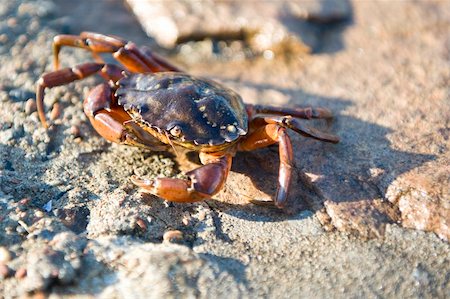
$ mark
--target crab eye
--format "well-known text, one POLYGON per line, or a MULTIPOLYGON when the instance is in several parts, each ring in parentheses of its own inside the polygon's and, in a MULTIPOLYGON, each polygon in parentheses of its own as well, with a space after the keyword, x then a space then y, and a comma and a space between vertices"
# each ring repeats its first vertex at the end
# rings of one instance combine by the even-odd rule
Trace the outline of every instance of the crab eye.
POLYGON ((176 137, 180 137, 182 134, 182 130, 180 126, 176 125, 169 130, 171 131, 169 131, 172 136, 176 137))

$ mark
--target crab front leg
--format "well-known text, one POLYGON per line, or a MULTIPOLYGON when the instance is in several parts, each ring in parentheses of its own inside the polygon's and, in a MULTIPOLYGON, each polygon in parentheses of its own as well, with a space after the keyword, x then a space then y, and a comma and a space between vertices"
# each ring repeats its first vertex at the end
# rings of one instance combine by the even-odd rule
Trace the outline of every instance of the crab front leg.
POLYGON ((160 141, 144 131, 139 125, 132 121, 130 116, 124 111, 122 107, 117 105, 116 100, 113 95, 111 87, 106 84, 100 84, 93 89, 83 103, 84 112, 88 117, 93 127, 102 137, 111 142, 133 146, 149 148, 155 151, 166 150, 167 146, 163 145, 160 141))
POLYGON ((239 150, 249 151, 269 146, 278 142, 279 148, 279 153, 280 161, 277 191, 275 198, 275 205, 280 208, 285 205, 291 181, 292 174, 292 170, 294 167, 294 160, 292 144, 285 128, 277 124, 266 124, 253 132, 244 140, 239 145, 239 150))
POLYGON ((230 154, 219 156, 211 154, 200 153, 200 159, 203 165, 185 174, 190 178, 188 180, 175 178, 157 178, 153 180, 141 179, 132 177, 132 182, 142 188, 143 192, 149 193, 169 201, 176 202, 194 202, 210 198, 221 190, 225 182, 231 167, 232 158, 230 154))

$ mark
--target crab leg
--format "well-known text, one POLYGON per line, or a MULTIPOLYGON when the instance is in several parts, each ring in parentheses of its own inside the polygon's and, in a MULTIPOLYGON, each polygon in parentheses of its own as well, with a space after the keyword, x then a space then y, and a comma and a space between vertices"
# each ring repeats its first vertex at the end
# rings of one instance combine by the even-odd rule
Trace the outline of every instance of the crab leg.
POLYGON ((73 35, 59 35, 54 38, 53 46, 54 58, 54 63, 55 69, 59 69, 59 52, 63 46, 76 47, 91 51, 96 58, 99 58, 98 53, 112 53, 113 57, 124 65, 130 71, 139 73, 169 71, 179 71, 179 69, 161 57, 157 56, 148 49, 139 49, 134 43, 112 36, 89 32, 82 32, 79 36, 73 35))
POLYGON ((115 66, 109 65, 105 67, 105 64, 99 63, 84 63, 76 66, 72 68, 68 68, 52 72, 42 75, 37 82, 36 95, 36 99, 38 114, 41 121, 45 128, 48 128, 48 124, 45 118, 44 105, 44 92, 46 88, 50 88, 62 85, 86 78, 100 72, 104 76, 114 78, 119 75, 115 66))
POLYGON ((259 117, 256 117, 251 121, 256 122, 260 120, 268 124, 276 124, 282 127, 288 128, 306 137, 314 138, 314 139, 326 142, 335 143, 339 143, 339 137, 335 135, 323 132, 319 130, 309 126, 304 125, 297 119, 291 116, 284 116, 280 117, 274 116, 268 116, 264 117, 263 116, 259 117))
POLYGON ((325 108, 320 107, 312 108, 314 107, 300 108, 288 108, 272 106, 264 105, 258 105, 246 104, 247 111, 250 116, 265 115, 288 115, 299 118, 304 119, 332 119, 333 117, 332 112, 325 108))
POLYGON ((232 156, 228 154, 221 156, 201 154, 200 159, 204 165, 185 174, 189 177, 189 180, 174 178, 157 178, 153 180, 139 179, 133 176, 131 179, 133 183, 142 188, 143 192, 149 193, 173 202, 194 202, 210 198, 221 190, 228 175, 231 166, 232 156))
POLYGON ((150 135, 145 133, 141 127, 132 121, 130 116, 121 107, 117 105, 112 93, 111 87, 106 84, 100 84, 93 89, 83 103, 84 111, 96 131, 104 138, 112 142, 134 146, 149 148, 155 151, 165 150, 168 148, 150 135))
POLYGON ((276 206, 281 207, 286 203, 289 187, 291 182, 292 170, 294 166, 294 161, 292 145, 285 128, 277 124, 268 124, 261 127, 249 135, 244 141, 239 144, 239 150, 249 151, 268 146, 277 143, 279 144, 279 151, 280 161, 277 192, 275 198, 275 202, 276 206))
POLYGON ((46 129, 49 126, 45 118, 44 102, 45 88, 50 88, 67 84, 88 77, 97 73, 109 80, 116 81, 123 76, 121 69, 114 65, 95 63, 86 63, 71 68, 67 68, 47 73, 41 76, 37 83, 36 99, 37 105, 38 115, 42 124, 46 129))

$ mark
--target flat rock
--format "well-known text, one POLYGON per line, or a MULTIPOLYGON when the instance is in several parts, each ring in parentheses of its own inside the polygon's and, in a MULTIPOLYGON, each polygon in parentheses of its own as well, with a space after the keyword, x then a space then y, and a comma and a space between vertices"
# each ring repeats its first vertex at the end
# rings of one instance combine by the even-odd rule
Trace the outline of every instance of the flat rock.
POLYGON ((442 162, 431 162, 423 166, 413 170, 396 179, 387 189, 386 196, 394 205, 398 207, 401 217, 401 222, 403 226, 416 229, 432 231, 445 240, 450 240, 450 194, 449 190, 450 182, 450 160, 444 158, 442 162))
MULTIPOLYGON (((352 9, 350 4, 347 0, 337 1, 324 1, 320 0, 308 1, 275 1, 227 2, 212 0, 199 2, 187 1, 172 1, 167 3, 143 0, 126 0, 149 36, 153 38, 163 47, 172 48, 181 43, 206 39, 225 40, 238 40, 245 41, 255 53, 260 53, 266 50, 281 52, 289 48, 299 54, 318 47, 321 31, 314 23, 327 23, 346 20, 350 18, 352 9)), ((233 51, 231 46, 227 51, 233 51)))

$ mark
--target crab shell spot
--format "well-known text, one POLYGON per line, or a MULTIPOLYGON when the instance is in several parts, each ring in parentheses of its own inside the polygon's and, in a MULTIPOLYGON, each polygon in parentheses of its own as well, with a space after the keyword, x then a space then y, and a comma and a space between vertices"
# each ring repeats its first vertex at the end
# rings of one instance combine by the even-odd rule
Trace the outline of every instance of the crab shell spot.
POLYGON ((227 142, 231 142, 235 140, 239 137, 239 133, 238 135, 237 130, 234 126, 234 130, 229 130, 230 126, 229 124, 225 129, 222 129, 220 135, 221 133, 222 138, 227 142))
POLYGON ((236 133, 237 130, 235 125, 228 125, 226 128, 228 132, 232 133, 236 133))

